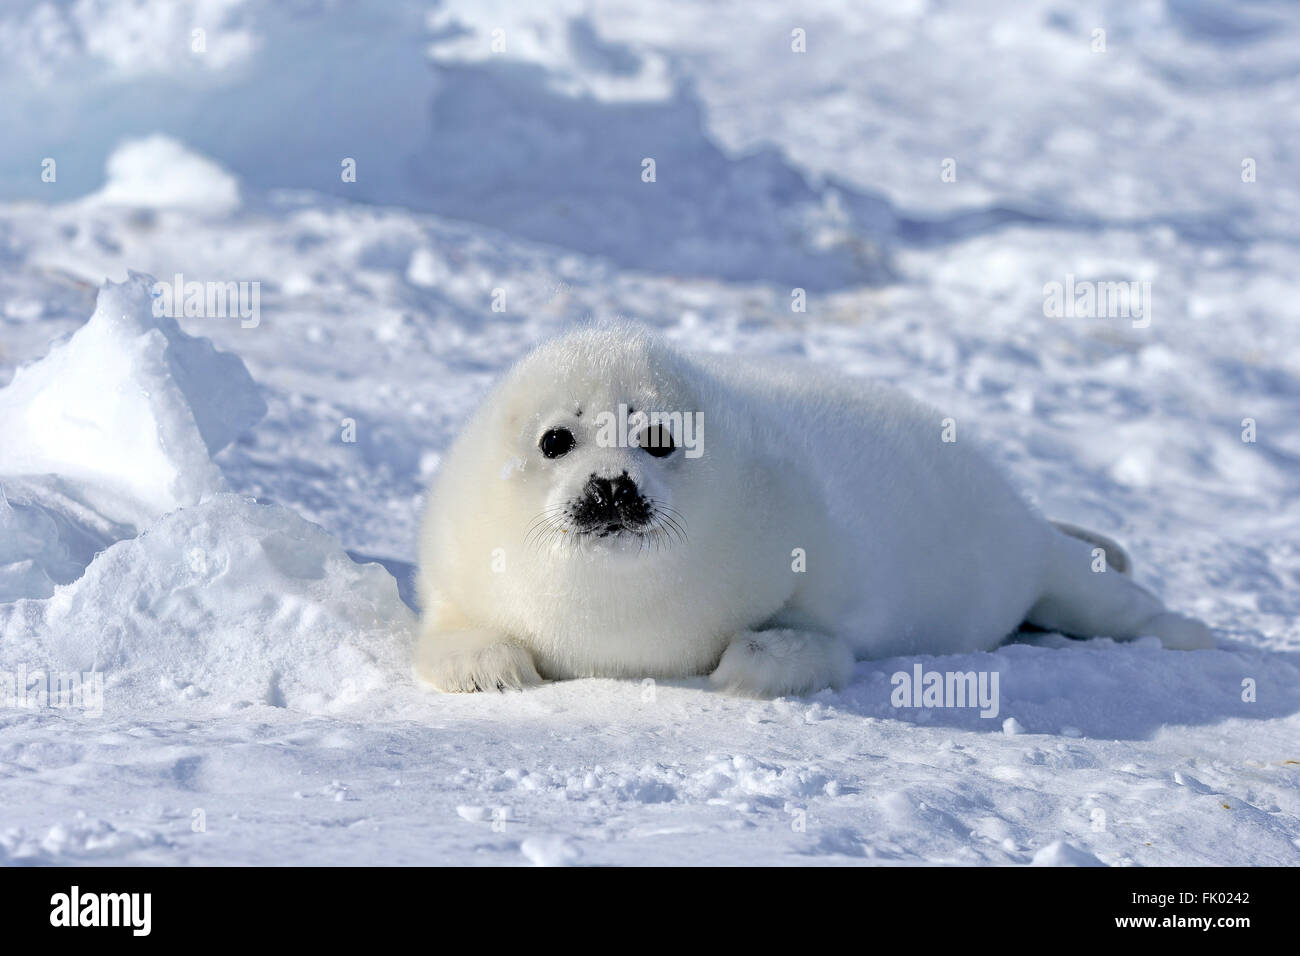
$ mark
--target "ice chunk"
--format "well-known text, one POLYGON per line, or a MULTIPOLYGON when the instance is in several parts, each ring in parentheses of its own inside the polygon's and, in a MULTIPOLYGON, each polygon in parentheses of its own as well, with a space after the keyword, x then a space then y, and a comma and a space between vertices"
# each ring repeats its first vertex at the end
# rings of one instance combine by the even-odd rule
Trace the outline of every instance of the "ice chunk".
POLYGON ((68 583, 77 578, 97 553, 116 541, 134 534, 134 529, 109 521, 60 488, 58 480, 32 481, 0 479, 0 604, 26 597, 43 598, 53 594, 55 585, 68 583))
POLYGON ((0 419, 5 434, 0 446, 0 476, 58 476, 84 504, 110 520, 141 527, 160 514, 198 502, 204 495, 225 489, 223 479, 210 457, 265 414, 266 407, 246 367, 237 356, 219 351, 206 339, 186 335, 172 318, 153 315, 152 278, 133 273, 125 283, 105 283, 90 321, 39 361, 19 370, 8 387, 0 391, 0 419))

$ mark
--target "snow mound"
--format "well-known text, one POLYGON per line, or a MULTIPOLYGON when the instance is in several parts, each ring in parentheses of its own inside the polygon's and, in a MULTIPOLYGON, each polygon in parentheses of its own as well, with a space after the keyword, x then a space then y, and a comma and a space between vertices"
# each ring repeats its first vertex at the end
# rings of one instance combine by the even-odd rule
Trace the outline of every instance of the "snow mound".
POLYGON ((373 694, 391 695, 395 684, 407 684, 414 617, 400 600, 395 580, 379 564, 355 564, 325 531, 282 507, 256 504, 234 494, 221 494, 165 517, 140 537, 117 543, 100 554, 77 582, 57 589, 52 599, 0 605, 0 663, 9 671, 72 673, 104 672, 104 710, 112 714, 206 698, 219 709, 258 703, 316 713, 341 711, 373 694))
POLYGON ((561 836, 529 837, 523 841, 520 848, 523 855, 535 866, 542 867, 571 866, 577 864, 583 853, 573 841, 561 836))
POLYGON ((1093 854, 1064 841, 1057 840, 1042 848, 1034 854, 1031 865, 1038 867, 1058 867, 1062 866, 1077 867, 1097 867, 1106 865, 1093 854))
POLYGON ((149 208, 179 208, 225 213, 237 207, 240 201, 238 180, 216 163, 188 149, 178 140, 161 133, 142 138, 129 140, 118 146, 109 157, 106 164, 107 181, 99 191, 86 198, 86 202, 149 208))
POLYGON ((173 318, 153 315, 152 278, 132 272, 127 282, 104 284, 94 313, 84 326, 39 361, 18 370, 9 386, 0 391, 0 421, 5 422, 5 440, 0 445, 0 478, 57 475, 70 495, 110 520, 141 527, 163 513, 198 502, 204 495, 224 490, 224 481, 211 457, 264 415, 267 408, 244 364, 237 356, 219 351, 207 340, 183 333, 173 318))

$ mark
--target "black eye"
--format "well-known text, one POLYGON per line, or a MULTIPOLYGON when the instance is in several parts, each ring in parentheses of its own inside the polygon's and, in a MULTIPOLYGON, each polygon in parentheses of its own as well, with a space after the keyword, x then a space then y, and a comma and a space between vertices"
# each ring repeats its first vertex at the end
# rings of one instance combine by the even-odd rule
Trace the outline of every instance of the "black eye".
POLYGON ((563 456, 573 448, 576 442, 574 436, 569 430, 562 428, 555 428, 545 432, 539 441, 539 448, 544 456, 551 459, 563 456))
POLYGON ((638 437, 638 446, 654 457, 660 458, 669 456, 676 449, 671 432, 666 428, 656 425, 642 431, 638 437))

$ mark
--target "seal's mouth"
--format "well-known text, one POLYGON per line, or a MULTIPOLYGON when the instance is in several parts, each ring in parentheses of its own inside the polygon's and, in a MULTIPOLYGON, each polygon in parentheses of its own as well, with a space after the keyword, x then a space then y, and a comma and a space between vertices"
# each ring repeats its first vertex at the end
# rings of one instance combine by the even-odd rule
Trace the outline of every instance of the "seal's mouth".
POLYGON ((621 535, 638 535, 644 532, 649 524, 644 522, 635 525, 619 521, 598 525, 575 528, 573 533, 591 535, 597 538, 606 538, 621 535))

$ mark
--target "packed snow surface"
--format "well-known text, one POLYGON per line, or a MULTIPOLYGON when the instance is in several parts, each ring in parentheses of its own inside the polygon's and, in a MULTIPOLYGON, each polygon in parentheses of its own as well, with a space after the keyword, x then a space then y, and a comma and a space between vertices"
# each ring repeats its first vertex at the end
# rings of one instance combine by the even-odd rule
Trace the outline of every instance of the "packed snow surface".
POLYGON ((59 0, 10 4, 0 14, 0 652, 0 863, 465 863, 477 864, 752 863, 1108 865, 1300 863, 1300 199, 1296 72, 1300 12, 1282 3, 1103 2, 1088 12, 1048 0, 1007 8, 913 2, 715 5, 607 3, 276 4, 59 0), (1122 539, 1144 585, 1215 627, 1219 648, 1198 653, 1037 633, 988 654, 860 662, 846 690, 765 702, 717 696, 704 682, 572 681, 511 695, 435 696, 410 678, 412 564, 422 493, 457 428, 499 373, 543 337, 592 316, 644 321, 686 347, 820 362, 903 388, 957 421, 960 440, 980 441, 1045 513, 1122 539), (1150 282, 1143 317, 1049 315, 1044 286, 1069 282, 1150 282), (897 674, 995 674, 997 709, 896 705, 897 674), (259 284, 259 318, 158 308, 175 282, 259 284))

